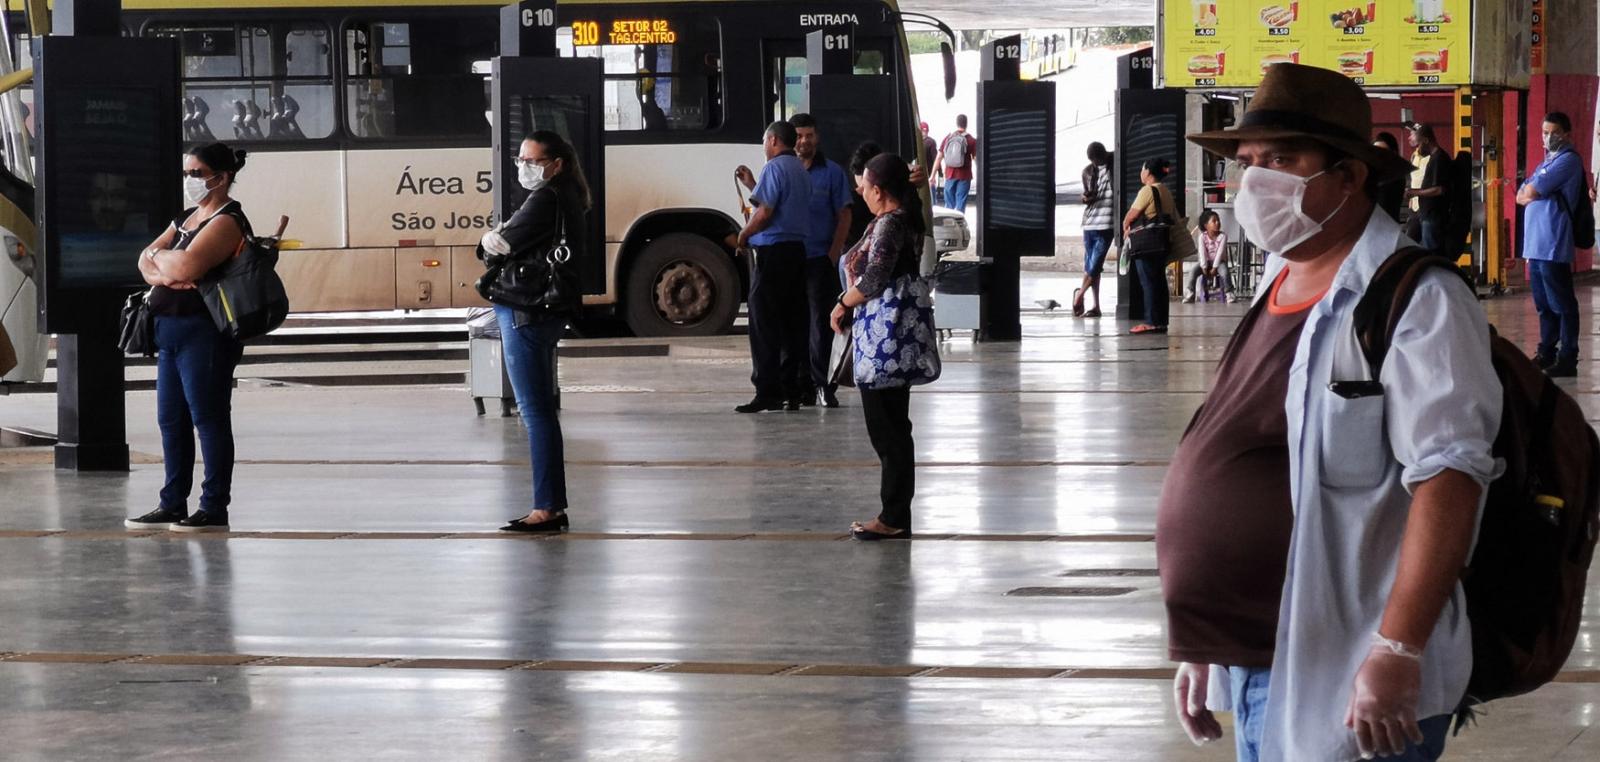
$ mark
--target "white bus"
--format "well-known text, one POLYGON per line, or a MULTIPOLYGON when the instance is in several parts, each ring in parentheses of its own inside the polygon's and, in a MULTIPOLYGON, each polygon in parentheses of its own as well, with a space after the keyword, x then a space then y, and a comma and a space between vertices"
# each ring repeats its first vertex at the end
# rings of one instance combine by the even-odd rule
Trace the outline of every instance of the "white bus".
MULTIPOLYGON (((480 305, 473 284, 481 270, 472 248, 493 219, 487 68, 499 45, 499 0, 123 0, 125 34, 177 37, 182 51, 185 143, 222 140, 252 152, 235 192, 253 218, 289 217, 299 249, 284 252, 279 266, 296 312, 446 308, 480 305)), ((586 309, 623 318, 637 335, 711 335, 730 328, 745 290, 745 266, 722 242, 742 221, 731 170, 738 164, 761 165, 760 136, 767 122, 792 115, 804 101, 805 34, 827 25, 852 24, 856 32, 855 73, 890 76, 897 96, 895 127, 877 142, 913 159, 921 144, 903 27, 894 0, 633 2, 596 1, 558 5, 560 55, 604 59, 605 135, 605 275, 603 292, 585 296, 586 309)), ((14 56, 30 60, 21 0, 10 0, 14 56)), ((942 213, 938 237, 946 249, 966 245, 965 221, 942 213)))

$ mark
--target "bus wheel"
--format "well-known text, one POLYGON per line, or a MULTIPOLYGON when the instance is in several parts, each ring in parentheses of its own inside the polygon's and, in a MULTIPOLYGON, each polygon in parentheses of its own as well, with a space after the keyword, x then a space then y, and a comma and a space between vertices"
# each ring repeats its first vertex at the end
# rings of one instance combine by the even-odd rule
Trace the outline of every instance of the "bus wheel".
POLYGON ((672 232, 649 243, 634 262, 628 276, 626 317, 630 327, 637 336, 699 336, 725 333, 731 328, 740 299, 740 279, 732 261, 718 245, 698 235, 672 232))

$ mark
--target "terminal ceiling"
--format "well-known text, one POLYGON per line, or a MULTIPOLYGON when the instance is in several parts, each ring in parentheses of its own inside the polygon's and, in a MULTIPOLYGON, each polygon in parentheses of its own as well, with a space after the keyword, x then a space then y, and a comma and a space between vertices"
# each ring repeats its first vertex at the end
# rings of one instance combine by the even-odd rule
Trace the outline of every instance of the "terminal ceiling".
POLYGON ((902 0, 900 7, 904 11, 924 13, 937 17, 955 29, 1033 29, 1097 26, 1150 26, 1155 24, 1157 0, 1005 0, 1001 2, 988 2, 984 0, 902 0))

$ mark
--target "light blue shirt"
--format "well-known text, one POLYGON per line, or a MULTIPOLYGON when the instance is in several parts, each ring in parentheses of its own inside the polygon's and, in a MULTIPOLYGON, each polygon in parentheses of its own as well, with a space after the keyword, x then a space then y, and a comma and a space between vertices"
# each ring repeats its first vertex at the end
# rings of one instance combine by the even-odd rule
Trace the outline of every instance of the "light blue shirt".
POLYGON ((1575 209, 1583 194, 1585 169, 1580 158, 1570 147, 1564 147, 1544 158, 1526 184, 1534 187, 1540 196, 1524 207, 1524 231, 1523 259, 1568 263, 1573 261, 1572 219, 1555 198, 1558 193, 1565 197, 1568 209, 1575 209))
POLYGON ((768 226, 750 237, 749 242, 757 247, 789 242, 804 242, 809 230, 811 182, 802 162, 790 151, 779 155, 766 164, 751 195, 751 199, 762 206, 771 208, 774 214, 768 226))
POLYGON ((806 242, 807 258, 817 258, 827 256, 837 229, 838 216, 852 205, 851 182, 845 170, 836 163, 823 157, 819 157, 808 171, 811 182, 808 231, 806 242))
MULTIPOLYGON (((1327 292, 1306 317, 1291 369, 1286 404, 1294 523, 1282 599, 1261 758, 1279 760, 1359 760, 1355 734, 1343 725, 1354 676, 1366 658, 1388 602, 1414 487, 1450 468, 1485 486, 1504 470, 1491 451, 1501 417, 1501 387, 1491 365, 1488 323, 1471 289, 1457 277, 1437 269, 1424 275, 1398 327, 1380 374, 1384 395, 1345 399, 1328 390, 1333 380, 1370 380, 1370 372, 1353 333, 1353 312, 1378 266, 1402 246, 1412 244, 1387 214, 1375 208, 1364 232, 1327 292)), ((1464 696, 1473 663, 1464 591, 1458 582, 1423 652, 1418 719, 1451 713, 1464 696)), ((1269 259, 1261 282, 1272 283, 1287 263, 1275 255, 1269 259)), ((1478 524, 1484 502, 1461 507, 1460 521, 1478 524)))

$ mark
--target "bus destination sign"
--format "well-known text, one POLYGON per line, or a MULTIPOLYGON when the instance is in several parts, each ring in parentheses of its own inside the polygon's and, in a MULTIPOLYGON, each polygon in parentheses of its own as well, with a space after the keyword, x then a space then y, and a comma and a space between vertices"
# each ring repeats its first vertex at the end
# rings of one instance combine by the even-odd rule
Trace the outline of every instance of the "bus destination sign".
POLYGON ((617 19, 611 21, 606 36, 602 40, 600 23, 595 21, 574 21, 572 25, 573 42, 575 46, 619 45, 671 45, 677 43, 677 34, 668 20, 662 19, 617 19))

